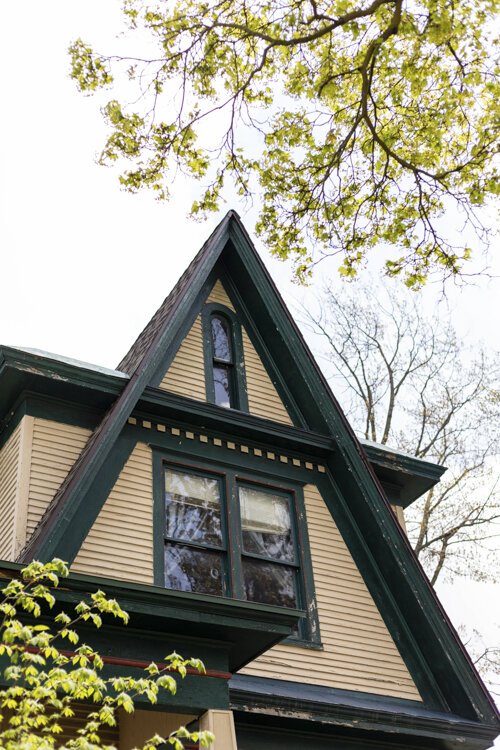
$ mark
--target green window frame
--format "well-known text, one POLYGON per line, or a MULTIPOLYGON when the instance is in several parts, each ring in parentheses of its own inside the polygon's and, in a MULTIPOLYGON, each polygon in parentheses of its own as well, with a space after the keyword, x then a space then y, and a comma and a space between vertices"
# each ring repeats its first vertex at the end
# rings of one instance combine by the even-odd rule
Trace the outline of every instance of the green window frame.
POLYGON ((207 401, 228 408, 248 412, 248 403, 241 326, 235 313, 226 306, 216 303, 210 303, 203 306, 202 315, 206 395, 207 401), (214 325, 219 321, 218 330, 223 332, 221 338, 228 340, 224 351, 220 351, 225 347, 218 347, 214 333, 214 325), (224 402, 227 393, 227 403, 224 402))
POLYGON ((154 585, 202 594, 208 594, 305 610, 308 614, 301 619, 296 633, 289 642, 310 647, 321 647, 313 578, 305 516, 302 487, 293 481, 272 481, 227 467, 221 469, 205 462, 185 462, 155 450, 154 468, 154 585), (169 522, 168 505, 172 503, 172 485, 168 478, 173 474, 180 474, 211 486, 211 493, 216 486, 221 516, 216 525, 220 530, 220 541, 200 539, 191 529, 205 523, 196 511, 190 510, 190 531, 175 532, 169 522), (265 509, 267 498, 271 530, 277 516, 287 520, 281 528, 289 533, 266 534, 252 523, 259 503, 265 509), (242 508, 242 496, 245 492, 254 504, 254 511, 242 508), (174 574, 180 562, 177 551, 182 549, 183 579, 174 574), (265 598, 268 591, 273 591, 273 596, 265 598), (200 568, 199 579, 196 569, 197 564, 200 568))

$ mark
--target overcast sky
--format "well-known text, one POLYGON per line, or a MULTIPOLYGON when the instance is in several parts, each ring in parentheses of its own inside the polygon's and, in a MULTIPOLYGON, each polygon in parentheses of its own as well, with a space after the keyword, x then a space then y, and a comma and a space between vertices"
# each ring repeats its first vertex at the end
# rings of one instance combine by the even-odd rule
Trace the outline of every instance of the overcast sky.
MULTIPOLYGON (((170 205, 155 203, 151 194, 132 196, 120 191, 115 172, 95 165, 95 156, 103 142, 105 131, 96 101, 79 95, 68 77, 67 45, 78 36, 95 44, 97 49, 108 51, 121 25, 120 4, 117 0, 49 0, 45 2, 26 0, 21 4, 3 3, 0 30, 2 113, 0 120, 0 343, 34 347, 111 367, 115 366, 217 222, 217 216, 204 225, 185 218, 196 191, 196 184, 180 183, 173 191, 174 199, 170 205)), ((500 265, 497 252, 489 260, 493 278, 479 278, 465 287, 447 286, 447 301, 460 334, 472 343, 482 338, 490 348, 500 348, 498 309, 500 265)), ((441 588, 441 594, 456 623, 466 619, 494 637, 493 621, 500 621, 499 592, 489 586, 466 585, 441 588)), ((256 243, 287 302, 313 296, 321 277, 334 276, 338 262, 323 263, 311 289, 303 292, 290 283, 291 268, 270 259, 256 243)), ((422 305, 433 311, 440 295, 439 287, 430 287, 422 294, 422 305)), ((251 233, 254 215, 238 205, 226 206, 237 208, 251 233)), ((377 273, 373 262, 364 275, 377 273)), ((483 258, 475 268, 484 267, 483 258)))

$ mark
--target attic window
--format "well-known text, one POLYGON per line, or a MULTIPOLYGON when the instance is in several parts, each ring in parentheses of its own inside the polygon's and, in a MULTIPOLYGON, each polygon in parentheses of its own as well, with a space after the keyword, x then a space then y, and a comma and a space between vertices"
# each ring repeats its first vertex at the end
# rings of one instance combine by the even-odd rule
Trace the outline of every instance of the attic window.
POLYGON ((226 306, 214 303, 208 303, 203 310, 203 319, 206 393, 207 400, 221 407, 248 411, 248 402, 246 390, 245 373, 241 327, 236 314, 226 306))
POLYGON ((230 408, 235 406, 234 367, 231 337, 231 325, 229 321, 220 314, 213 314, 211 317, 211 327, 213 359, 212 369, 213 373, 214 401, 217 405, 230 408))

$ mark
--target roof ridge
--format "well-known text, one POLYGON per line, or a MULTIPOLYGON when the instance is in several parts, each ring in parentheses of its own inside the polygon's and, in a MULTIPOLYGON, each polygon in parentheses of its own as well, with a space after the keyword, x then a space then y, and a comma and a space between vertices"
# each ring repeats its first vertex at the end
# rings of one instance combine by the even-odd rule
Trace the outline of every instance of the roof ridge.
POLYGON ((183 272, 162 303, 140 333, 128 351, 117 366, 116 370, 131 374, 141 361, 147 347, 155 333, 161 326, 163 322, 168 315, 179 294, 192 276, 204 255, 207 246, 211 244, 215 236, 223 224, 227 224, 232 217, 239 219, 238 214, 232 209, 224 217, 215 228, 183 272))
MULTIPOLYGON (((184 272, 154 316, 144 330, 139 336, 129 352, 135 355, 129 358, 130 378, 119 395, 90 436, 80 455, 76 460, 49 504, 35 529, 18 556, 18 560, 22 562, 29 561, 48 537, 56 519, 71 497, 71 492, 77 490, 83 476, 95 464, 106 459, 113 443, 121 431, 127 419, 141 395, 149 376, 148 364, 155 359, 152 356, 172 315, 181 299, 183 291, 201 265, 206 256, 216 247, 216 241, 233 218, 239 219, 235 211, 229 211, 219 223, 184 272), (106 440, 110 443, 105 451, 101 450, 106 440), (140 345, 136 346, 141 338, 140 345)), ((124 358, 118 367, 123 366, 124 358)))

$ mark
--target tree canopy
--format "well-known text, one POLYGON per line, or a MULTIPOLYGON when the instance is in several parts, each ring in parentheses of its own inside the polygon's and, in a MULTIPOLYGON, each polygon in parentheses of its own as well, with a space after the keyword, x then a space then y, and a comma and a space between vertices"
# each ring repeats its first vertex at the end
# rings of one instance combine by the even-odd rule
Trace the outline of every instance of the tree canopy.
POLYGON ((332 386, 353 425, 364 438, 390 446, 413 456, 443 465, 448 469, 437 485, 405 511, 408 536, 433 585, 441 577, 463 576, 477 580, 493 580, 498 564, 497 542, 500 535, 500 481, 496 464, 500 451, 500 389, 498 356, 488 354, 477 344, 473 350, 466 348, 447 318, 430 318, 422 311, 420 299, 406 290, 396 291, 388 286, 357 284, 348 288, 325 287, 316 312, 304 311, 306 322, 320 337, 320 350, 328 362, 333 376, 332 386))
MULTIPOLYGON (((104 677, 104 658, 91 646, 81 642, 77 629, 86 623, 100 629, 112 616, 127 624, 129 617, 116 600, 108 598, 103 591, 96 591, 70 609, 70 613, 60 610, 51 617, 50 610, 55 606, 60 578, 68 576, 69 570, 63 561, 55 559, 45 565, 35 560, 9 581, 4 576, 1 582, 2 595, 0 599, 0 658, 2 663, 0 691, 0 748, 7 750, 117 750, 106 738, 107 730, 117 727, 119 710, 133 713, 135 700, 141 697, 151 704, 155 704, 161 691, 176 693, 176 676, 184 678, 189 667, 204 673, 204 666, 199 659, 184 659, 175 652, 166 657, 163 666, 152 662, 142 676, 104 677), (78 709, 85 710, 85 717, 65 733, 65 724, 77 714, 78 709)), ((135 750, 154 750, 160 746, 184 750, 184 740, 195 742, 205 749, 212 745, 214 737, 210 731, 192 732, 183 726, 164 737, 156 734, 135 750)))
POLYGON ((130 104, 113 97, 103 109, 110 131, 101 156, 102 163, 128 162, 119 180, 130 192, 152 187, 159 199, 168 199, 178 169, 202 181, 192 214, 217 210, 228 183, 234 183, 240 196, 259 196, 260 214, 257 229, 274 255, 293 259, 298 278, 306 276, 315 257, 339 255, 341 273, 350 277, 376 245, 396 246, 398 254, 386 260, 386 270, 393 275, 404 273, 407 285, 421 285, 431 271, 456 275, 472 249, 450 232, 445 219, 457 225, 457 208, 464 223, 474 230, 475 243, 486 241, 487 231, 478 209, 500 190, 493 156, 498 149, 500 88, 494 20, 499 8, 498 0, 264 0, 185 0, 169 3, 125 0, 124 11, 130 27, 132 47, 136 37, 151 44, 147 54, 112 56, 96 52, 80 39, 70 47, 73 77, 84 93, 109 86, 130 104))

